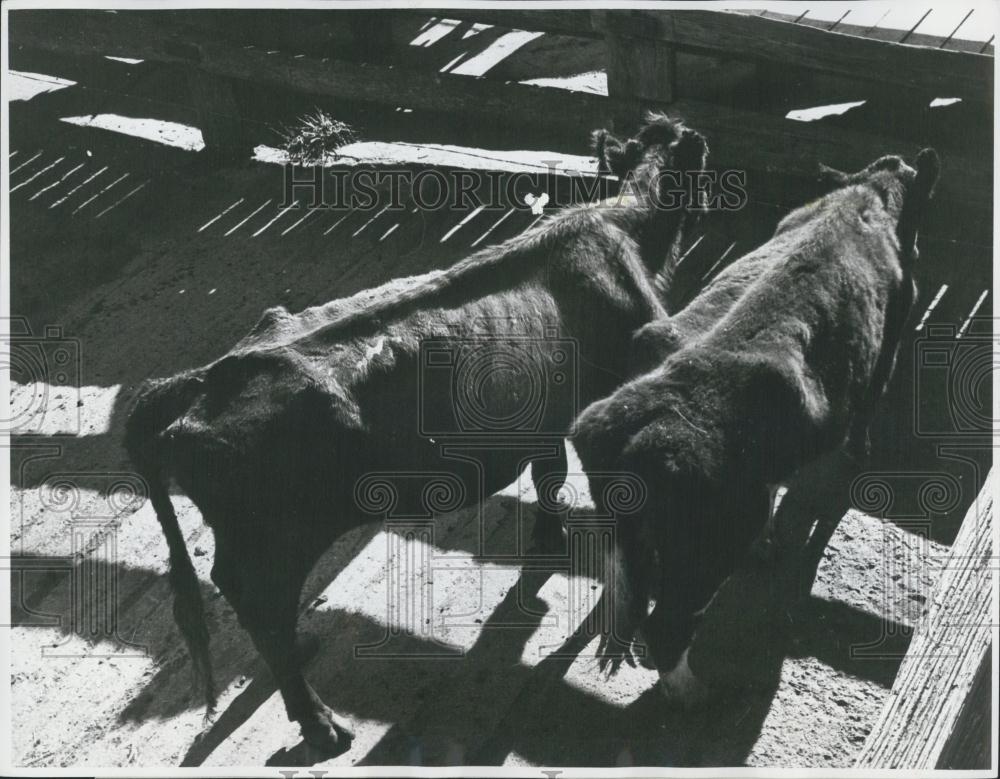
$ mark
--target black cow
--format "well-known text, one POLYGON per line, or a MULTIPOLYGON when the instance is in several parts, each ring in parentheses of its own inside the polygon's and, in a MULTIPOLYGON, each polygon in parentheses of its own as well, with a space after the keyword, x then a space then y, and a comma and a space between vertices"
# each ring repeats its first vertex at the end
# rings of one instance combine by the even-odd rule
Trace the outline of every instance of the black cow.
POLYGON ((842 447, 858 457, 867 451, 868 429, 876 403, 891 376, 902 331, 915 297, 913 274, 918 226, 939 174, 939 160, 932 149, 920 152, 914 169, 895 156, 883 157, 854 175, 827 172, 835 191, 787 215, 769 242, 730 265, 679 314, 647 325, 636 335, 637 359, 660 365, 587 408, 576 422, 571 439, 587 472, 630 472, 644 481, 647 495, 641 508, 618 519, 615 551, 607 580, 611 608, 600 651, 600 666, 613 673, 624 659, 632 663, 631 645, 639 629, 668 690, 684 686, 683 664, 670 676, 688 644, 696 617, 770 516, 770 489, 818 457, 842 447))
MULTIPOLYGON (((355 487, 368 473, 423 471, 458 473, 462 488, 451 508, 481 500, 514 480, 525 462, 524 451, 488 446, 500 434, 528 432, 551 441, 558 455, 532 461, 532 479, 555 495, 566 474, 563 438, 581 405, 606 394, 626 378, 628 345, 634 330, 666 313, 652 283, 657 275, 668 276, 677 260, 683 228, 701 204, 687 196, 672 209, 663 208, 659 188, 677 184, 665 171, 703 171, 707 149, 703 137, 663 115, 651 115, 637 136, 623 143, 603 130, 594 135, 603 168, 632 177, 633 198, 627 207, 583 206, 565 210, 518 237, 476 253, 447 270, 404 280, 293 314, 280 307, 267 310, 251 332, 228 353, 207 366, 143 384, 127 424, 126 447, 136 468, 149 482, 150 496, 169 545, 174 612, 210 707, 215 705, 208 641, 196 578, 166 489, 171 478, 193 501, 214 531, 216 547, 212 577, 273 672, 291 720, 298 721, 307 743, 334 753, 348 748, 352 734, 306 683, 294 650, 298 600, 307 572, 335 538, 364 519, 354 505, 355 487), (453 432, 485 441, 479 473, 442 452, 439 439, 453 432)), ((558 514, 535 523, 543 543, 562 539, 558 514)), ((421 496, 400 488, 399 509, 421 505, 421 496)))

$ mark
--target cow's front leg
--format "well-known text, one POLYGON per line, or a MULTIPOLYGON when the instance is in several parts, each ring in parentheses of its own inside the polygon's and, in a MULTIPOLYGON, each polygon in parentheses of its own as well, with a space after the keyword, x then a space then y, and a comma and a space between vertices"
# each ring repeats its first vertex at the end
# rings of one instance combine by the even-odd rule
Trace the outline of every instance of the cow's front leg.
POLYGON ((565 442, 559 441, 557 454, 538 458, 532 461, 532 480, 537 494, 536 517, 532 538, 534 548, 540 552, 550 554, 564 553, 566 548, 564 521, 568 507, 560 495, 567 478, 568 464, 565 442))
POLYGON ((225 538, 217 533, 217 554, 212 577, 234 609, 241 625, 246 630, 271 672, 282 696, 288 718, 300 725, 302 736, 310 746, 329 754, 340 754, 350 747, 353 735, 348 724, 325 705, 305 679, 302 672, 303 652, 296 642, 297 609, 302 586, 318 554, 315 550, 286 550, 280 543, 254 544, 254 549, 235 552, 222 551, 225 538))

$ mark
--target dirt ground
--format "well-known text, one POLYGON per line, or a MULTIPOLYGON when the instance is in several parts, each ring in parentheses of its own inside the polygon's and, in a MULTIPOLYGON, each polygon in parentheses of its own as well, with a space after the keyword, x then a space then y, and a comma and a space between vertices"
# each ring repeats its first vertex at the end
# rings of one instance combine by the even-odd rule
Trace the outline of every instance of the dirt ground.
MULTIPOLYGON (((300 628, 316 640, 308 678, 330 707, 353 722, 357 736, 350 751, 330 761, 304 747, 284 712, 272 680, 209 578, 214 543, 195 508, 181 495, 173 496, 206 600, 220 703, 212 721, 190 688, 190 666, 173 620, 165 573, 166 547, 151 508, 129 498, 135 484, 120 444, 124 414, 138 382, 212 360, 246 332, 265 307, 281 303, 294 310, 459 260, 500 214, 442 212, 398 215, 281 213, 282 171, 262 162, 221 170, 205 169, 195 153, 58 119, 101 112, 182 122, 187 118, 174 76, 167 70, 118 62, 65 62, 52 58, 44 72, 78 81, 74 86, 11 104, 11 170, 40 150, 40 158, 11 176, 12 188, 60 156, 60 165, 12 194, 12 311, 24 313, 35 336, 58 324, 44 351, 61 338, 74 355, 67 377, 15 375, 14 409, 27 409, 44 390, 45 421, 12 441, 13 667, 14 763, 26 767, 457 765, 555 766, 590 765, 849 767, 878 714, 948 549, 894 523, 851 511, 829 545, 810 601, 789 628, 772 685, 728 695, 694 712, 670 708, 657 689, 654 670, 626 668, 608 682, 598 676, 592 642, 579 629, 600 592, 596 581, 564 564, 540 571, 516 558, 516 531, 530 532, 535 498, 526 475, 478 508, 450 514, 410 533, 372 522, 342 537, 319 563, 307 586, 300 628), (78 163, 108 183, 127 172, 127 180, 78 210, 88 189, 69 195, 73 178, 34 195, 78 163), (409 603, 420 608, 399 609, 399 581, 409 603)), ((496 226, 489 242, 525 230, 535 217, 523 209, 496 226)), ((426 142, 436 126, 415 120, 392 140, 426 142)), ((590 500, 579 472, 572 481, 583 508, 590 500)), ((378 129, 380 119, 359 109, 349 116, 378 129)))

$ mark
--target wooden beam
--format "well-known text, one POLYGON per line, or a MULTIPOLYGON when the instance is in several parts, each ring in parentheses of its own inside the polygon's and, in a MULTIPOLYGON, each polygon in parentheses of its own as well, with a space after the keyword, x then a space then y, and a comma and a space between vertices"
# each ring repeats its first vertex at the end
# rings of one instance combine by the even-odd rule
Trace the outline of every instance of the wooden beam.
POLYGON ((936 769, 970 770, 988 768, 991 764, 992 706, 993 685, 992 678, 992 648, 982 659, 973 684, 947 741, 937 762, 936 769))
MULTIPOLYGON (((10 45, 86 55, 109 54, 191 65, 211 74, 343 99, 398 105, 403 101, 411 108, 471 117, 482 117, 516 126, 532 125, 565 133, 583 146, 589 129, 604 126, 633 109, 628 101, 585 93, 405 68, 296 56, 282 52, 271 53, 209 38, 177 21, 181 17, 154 12, 120 12, 10 11, 10 45)), ((763 172, 755 186, 766 187, 770 177, 778 184, 783 176, 814 179, 819 162, 854 171, 889 152, 912 156, 920 149, 915 145, 872 135, 691 100, 679 100, 662 107, 708 136, 714 166, 763 172)), ((990 224, 992 219, 992 173, 990 161, 945 155, 938 197, 974 224, 990 224)))
POLYGON ((198 124, 205 146, 203 153, 219 164, 249 159, 253 150, 243 131, 242 122, 232 83, 226 78, 202 71, 194 66, 187 66, 185 70, 192 103, 198 114, 198 124))
POLYGON ((596 22, 592 12, 584 9, 550 10, 501 9, 493 8, 412 9, 405 12, 420 15, 424 17, 433 16, 494 25, 499 27, 570 36, 603 39, 605 32, 603 27, 596 22))
POLYGON ((855 766, 859 768, 900 768, 919 770, 936 768, 949 742, 954 738, 977 677, 990 650, 992 637, 992 569, 996 559, 992 548, 995 477, 991 471, 981 492, 965 518, 946 565, 928 603, 929 612, 924 623, 918 625, 880 718, 868 737, 855 766))
POLYGON ((658 27, 650 23, 651 35, 691 50, 699 50, 762 62, 771 62, 789 68, 799 67, 834 75, 942 96, 956 96, 988 104, 993 101, 993 58, 983 55, 874 40, 756 16, 705 11, 680 11, 655 13, 658 27))
MULTIPOLYGON (((983 53, 985 44, 981 41, 976 41, 960 38, 952 38, 943 46, 945 39, 939 35, 931 35, 915 32, 905 41, 910 45, 934 48, 942 48, 971 53, 983 53)), ((861 26, 850 23, 849 19, 837 25, 837 32, 850 35, 891 42, 898 42, 906 34, 906 30, 873 26, 861 26)), ((829 20, 823 20, 807 16, 803 17, 799 13, 791 14, 768 10, 766 14, 767 18, 796 23, 825 30, 830 26, 829 20)), ((760 15, 759 11, 733 9, 735 13, 750 15, 760 15)), ((985 46, 985 53, 993 56, 993 45, 985 46)), ((970 26, 979 21, 977 18, 970 26)))
POLYGON ((619 17, 614 12, 594 11, 595 25, 605 28, 607 88, 609 98, 622 102, 622 114, 615 117, 616 125, 621 125, 621 129, 635 130, 628 124, 637 125, 644 107, 655 107, 672 102, 675 96, 676 56, 673 48, 657 40, 634 36, 626 25, 616 25, 613 20, 619 17))
POLYGON ((692 10, 672 11, 612 11, 601 17, 592 17, 583 11, 511 11, 468 9, 450 9, 440 14, 512 27, 588 37, 603 37, 607 29, 599 20, 603 18, 620 26, 625 24, 634 36, 654 39, 673 45, 679 50, 777 64, 786 68, 803 68, 838 76, 941 96, 955 96, 988 104, 993 101, 993 58, 986 55, 898 43, 823 30, 782 20, 729 12, 692 10))

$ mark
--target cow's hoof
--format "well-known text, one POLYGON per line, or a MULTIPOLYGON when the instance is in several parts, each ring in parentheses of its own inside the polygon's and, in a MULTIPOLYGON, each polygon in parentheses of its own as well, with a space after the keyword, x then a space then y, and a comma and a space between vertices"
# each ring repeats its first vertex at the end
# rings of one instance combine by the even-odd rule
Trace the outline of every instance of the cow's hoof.
POLYGON ((311 747, 331 756, 339 755, 348 750, 355 735, 345 721, 338 717, 328 708, 324 706, 313 715, 299 722, 303 739, 311 747))
POLYGON ((678 663, 669 671, 660 671, 660 689, 669 701, 687 708, 696 706, 708 699, 710 692, 708 687, 694 675, 688 661, 689 649, 685 649, 678 663))
POLYGON ((649 644, 645 637, 641 628, 638 628, 633 642, 632 653, 641 667, 650 670, 655 670, 656 666, 649 648, 649 644))

